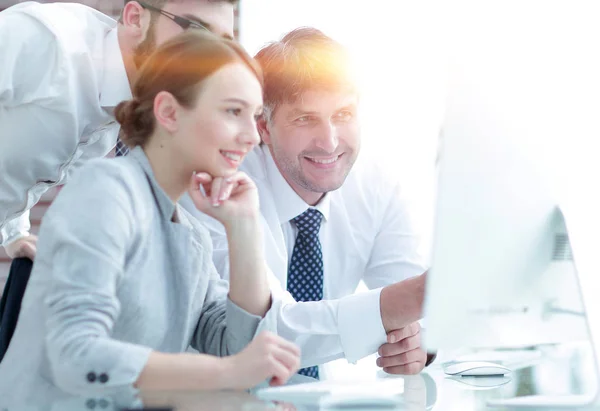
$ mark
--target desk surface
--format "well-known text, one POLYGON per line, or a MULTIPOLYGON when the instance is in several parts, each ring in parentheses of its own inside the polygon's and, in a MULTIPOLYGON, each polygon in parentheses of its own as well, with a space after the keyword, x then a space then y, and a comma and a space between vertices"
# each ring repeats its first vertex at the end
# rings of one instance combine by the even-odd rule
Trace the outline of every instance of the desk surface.
MULTIPOLYGON (((414 411, 429 410, 458 410, 462 411, 477 410, 509 410, 514 409, 509 407, 497 408, 489 408, 487 402, 492 400, 530 395, 555 395, 586 394, 594 391, 596 380, 588 350, 581 347, 548 347, 542 351, 542 357, 533 362, 516 363, 512 364, 513 373, 508 377, 477 378, 473 377, 449 377, 443 373, 441 364, 434 364, 425 372, 419 375, 402 377, 396 376, 386 376, 379 372, 377 378, 386 380, 386 384, 390 384, 390 379, 404 385, 404 405, 397 409, 414 411)), ((156 410, 201 411, 239 410, 246 411, 299 410, 319 410, 318 406, 312 406, 288 404, 276 404, 262 401, 249 393, 241 392, 144 392, 125 391, 117 393, 102 393, 93 397, 71 397, 61 394, 53 398, 27 400, 27 405, 4 408, 0 405, 0 411, 27 411, 50 410, 71 411, 139 409, 143 408, 156 410)), ((373 377, 369 376, 363 380, 373 381, 373 377)))

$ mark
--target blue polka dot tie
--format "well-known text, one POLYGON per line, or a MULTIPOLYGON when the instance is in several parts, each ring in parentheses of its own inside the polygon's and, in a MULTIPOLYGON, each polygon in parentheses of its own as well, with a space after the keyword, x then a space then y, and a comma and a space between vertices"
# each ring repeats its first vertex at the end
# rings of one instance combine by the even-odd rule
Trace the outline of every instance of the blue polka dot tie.
MULTIPOLYGON (((323 215, 317 209, 309 209, 292 220, 296 225, 298 232, 293 251, 290 265, 288 271, 287 288, 296 301, 318 301, 323 299, 323 263, 321 246, 318 235, 323 215)), ((304 368, 299 371, 300 374, 319 379, 319 373, 318 366, 304 368)))

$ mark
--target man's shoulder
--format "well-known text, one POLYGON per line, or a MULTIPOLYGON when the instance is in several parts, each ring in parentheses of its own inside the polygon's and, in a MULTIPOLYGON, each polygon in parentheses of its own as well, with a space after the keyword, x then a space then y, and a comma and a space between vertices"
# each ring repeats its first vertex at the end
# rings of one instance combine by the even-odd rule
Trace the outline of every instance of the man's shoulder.
POLYGON ((343 184, 337 192, 341 195, 348 197, 357 195, 372 199, 374 195, 384 192, 390 192, 392 188, 398 186, 400 179, 391 169, 371 155, 360 155, 352 168, 343 184))
POLYGON ((2 12, 2 18, 26 17, 33 25, 37 24, 35 28, 44 29, 54 37, 55 41, 69 46, 64 48, 68 51, 82 51, 77 49, 78 45, 95 42, 98 31, 105 32, 116 26, 116 21, 110 17, 88 6, 75 3, 53 3, 45 4, 29 1, 13 6, 2 12))

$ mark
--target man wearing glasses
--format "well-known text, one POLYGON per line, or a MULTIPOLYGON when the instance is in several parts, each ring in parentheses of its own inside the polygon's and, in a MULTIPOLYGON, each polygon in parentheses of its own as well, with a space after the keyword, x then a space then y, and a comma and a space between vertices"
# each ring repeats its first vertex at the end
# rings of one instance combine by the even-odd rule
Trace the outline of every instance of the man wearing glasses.
POLYGON ((31 2, 18 4, 0 13, 0 36, 3 40, 0 55, 0 122, 2 129, 0 145, 0 242, 11 258, 23 257, 34 258, 36 250, 36 237, 30 234, 29 210, 49 188, 64 183, 75 169, 89 159, 107 155, 117 142, 118 127, 111 111, 120 101, 130 98, 130 81, 147 56, 160 44, 184 30, 207 29, 227 38, 233 38, 235 0, 126 1, 119 23, 91 8, 78 4, 39 4, 31 2))
POLYGON ((209 30, 220 36, 233 38, 235 0, 147 0, 142 1, 126 1, 118 22, 96 10, 80 4, 68 3, 41 4, 32 2, 21 3, 0 12, 0 120, 2 127, 0 138, 0 243, 13 260, 6 288, 0 307, 0 357, 14 329, 22 295, 31 269, 31 261, 35 258, 37 236, 30 234, 29 211, 49 188, 65 183, 80 165, 93 158, 106 156, 116 146, 119 127, 114 118, 113 109, 121 101, 131 98, 130 84, 146 57, 160 44, 185 30, 209 30))

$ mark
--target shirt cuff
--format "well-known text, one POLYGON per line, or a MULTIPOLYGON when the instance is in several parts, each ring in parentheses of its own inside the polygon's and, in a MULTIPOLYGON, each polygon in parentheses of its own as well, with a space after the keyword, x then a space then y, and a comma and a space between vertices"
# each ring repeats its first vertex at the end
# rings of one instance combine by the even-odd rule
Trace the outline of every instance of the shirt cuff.
POLYGON ((5 246, 21 238, 25 237, 29 235, 30 226, 29 215, 29 210, 18 217, 7 222, 0 230, 0 245, 5 246))
POLYGON ((339 300, 338 313, 338 324, 340 337, 345 356, 349 363, 354 363, 360 359, 377 352, 380 346, 387 342, 387 335, 385 331, 381 317, 380 300, 381 289, 377 289, 348 296, 339 300))

